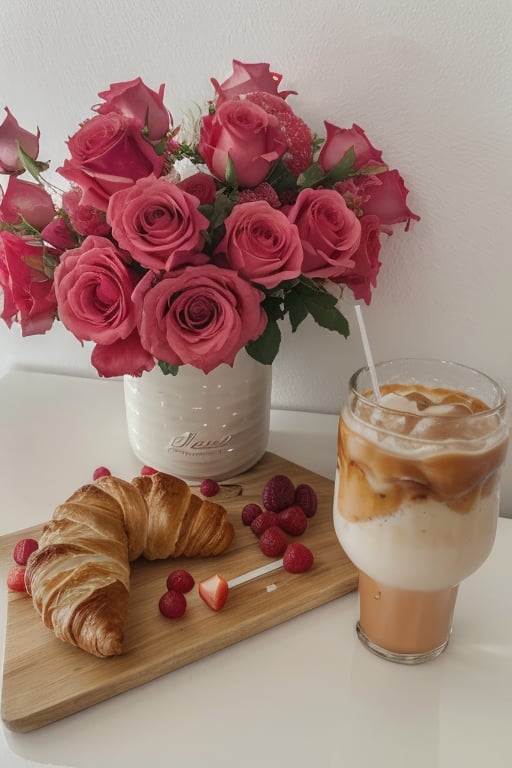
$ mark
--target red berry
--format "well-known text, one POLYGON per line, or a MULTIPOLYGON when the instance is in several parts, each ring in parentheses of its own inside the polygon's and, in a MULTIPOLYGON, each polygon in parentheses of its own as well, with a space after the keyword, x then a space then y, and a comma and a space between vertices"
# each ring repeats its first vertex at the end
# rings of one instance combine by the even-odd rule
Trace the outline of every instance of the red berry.
POLYGON ((16 543, 13 553, 13 558, 16 563, 25 566, 30 555, 38 549, 38 541, 32 538, 24 538, 16 543))
POLYGON ((168 618, 179 618, 183 616, 187 607, 187 602, 183 593, 173 589, 163 594, 159 601, 159 609, 162 615, 168 618))
POLYGON ((274 475, 265 485, 262 496, 264 507, 268 510, 277 512, 293 504, 295 495, 295 488, 290 478, 284 475, 274 475))
POLYGON ((10 590, 20 592, 26 592, 25 582, 24 580, 25 570, 26 570, 24 565, 15 565, 10 568, 7 573, 7 586, 10 590))
POLYGON ((302 573, 310 569, 314 561, 314 558, 311 550, 299 542, 294 542, 289 544, 283 556, 283 566, 285 570, 291 573, 302 573))
POLYGON ((203 496, 208 497, 212 497, 216 495, 219 491, 220 485, 214 480, 210 479, 206 479, 202 481, 200 487, 200 491, 203 496))
POLYGON ((308 525, 308 519, 305 513, 301 507, 297 505, 293 505, 288 507, 277 514, 278 525, 287 533, 293 536, 299 536, 303 534, 308 525))
POLYGON ((155 474, 159 471, 147 465, 143 465, 140 472, 141 476, 147 476, 155 474))
POLYGON ((93 481, 95 481, 102 477, 109 476, 111 475, 111 472, 107 467, 101 466, 95 469, 93 473, 93 481))
POLYGON ((262 553, 269 557, 277 557, 283 554, 287 546, 287 539, 282 529, 275 525, 265 530, 259 538, 259 545, 262 553))
POLYGON ((267 511, 269 510, 265 510, 254 519, 250 526, 253 533, 258 537, 260 537, 264 531, 268 528, 277 524, 277 516, 272 512, 267 511))
POLYGON ((300 484, 296 487, 294 502, 303 509, 307 517, 309 518, 314 516, 317 510, 318 499, 315 490, 308 484, 300 484))
POLYGON ((254 503, 249 503, 243 507, 241 516, 243 524, 249 527, 255 519, 257 517, 263 512, 262 508, 258 504, 254 503))
POLYGON ((195 584, 195 581, 192 575, 185 569, 176 569, 171 572, 168 577, 166 582, 167 588, 169 591, 175 590, 182 593, 187 593, 191 591, 195 584))

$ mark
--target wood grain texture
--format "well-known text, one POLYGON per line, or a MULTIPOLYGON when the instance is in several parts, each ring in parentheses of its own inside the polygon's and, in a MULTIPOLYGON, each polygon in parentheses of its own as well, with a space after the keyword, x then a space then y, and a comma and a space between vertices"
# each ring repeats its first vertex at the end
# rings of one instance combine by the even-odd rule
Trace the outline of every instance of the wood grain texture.
MULTIPOLYGON (((42 623, 25 594, 9 593, 3 674, 1 715, 6 726, 13 731, 28 731, 41 727, 140 685, 274 626, 356 589, 358 572, 340 547, 335 535, 332 520, 333 482, 268 452, 253 470, 229 481, 243 486, 239 497, 223 491, 214 499, 225 506, 235 527, 235 539, 229 550, 219 557, 200 559, 178 559, 148 562, 141 559, 132 564, 130 600, 123 656, 98 659, 57 639, 42 623), (318 510, 300 540, 312 549, 315 557, 313 568, 306 574, 290 574, 281 569, 231 590, 224 610, 215 614, 203 604, 195 588, 187 596, 188 610, 180 620, 167 620, 159 614, 158 600, 165 591, 167 574, 176 567, 188 568, 197 582, 216 572, 228 579, 269 562, 259 549, 256 536, 240 522, 242 506, 251 501, 260 502, 263 485, 270 476, 278 473, 288 474, 295 483, 310 483, 316 490, 319 501, 318 510)), ((0 565, 3 577, 12 560, 13 546, 25 535, 39 536, 39 527, 0 537, 0 565)))

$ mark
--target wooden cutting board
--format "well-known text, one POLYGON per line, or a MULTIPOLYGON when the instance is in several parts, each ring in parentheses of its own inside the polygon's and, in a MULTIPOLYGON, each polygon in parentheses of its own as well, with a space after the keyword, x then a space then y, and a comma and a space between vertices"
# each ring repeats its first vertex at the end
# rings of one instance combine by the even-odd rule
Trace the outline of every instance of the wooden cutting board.
MULTIPOLYGON (((333 482, 268 452, 254 469, 230 481, 241 486, 242 494, 235 497, 230 489, 223 490, 215 499, 225 506, 235 527, 235 538, 228 552, 216 558, 171 560, 147 562, 142 559, 132 564, 130 604, 125 636, 124 654, 118 657, 98 659, 57 639, 42 623, 27 595, 9 592, 3 675, 1 715, 6 726, 13 731, 28 731, 44 726, 172 671, 249 637, 356 589, 357 571, 337 542, 332 521, 333 482), (318 509, 300 540, 314 551, 315 561, 312 569, 304 574, 290 574, 281 569, 231 590, 225 608, 215 614, 198 598, 197 587, 187 596, 188 606, 185 616, 178 620, 165 619, 158 611, 158 600, 166 590, 166 577, 174 567, 187 567, 197 582, 216 572, 229 579, 269 562, 261 552, 254 534, 241 523, 240 513, 243 506, 250 501, 260 502, 263 485, 270 476, 279 473, 288 474, 295 483, 307 482, 315 488, 319 500, 318 509)), ((12 553, 15 543, 24 536, 39 537, 40 526, 0 537, 0 564, 2 579, 12 563, 12 553)))

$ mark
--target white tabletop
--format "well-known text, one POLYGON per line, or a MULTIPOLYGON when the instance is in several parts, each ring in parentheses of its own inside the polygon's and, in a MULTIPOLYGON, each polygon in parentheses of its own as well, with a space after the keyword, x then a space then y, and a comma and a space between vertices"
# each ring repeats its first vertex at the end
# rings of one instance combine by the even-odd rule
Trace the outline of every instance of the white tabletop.
MULTIPOLYGON (((500 518, 495 548, 485 565, 461 586, 456 609, 453 635, 447 651, 434 662, 416 667, 405 667, 380 660, 365 650, 356 638, 357 598, 355 592, 163 677, 44 728, 23 735, 0 729, 0 767, 11 768, 50 764, 75 768, 168 768, 257 768, 295 768, 357 766, 364 768, 507 768, 512 764, 512 566, 512 519, 500 518)), ((121 382, 12 371, 0 380, 0 478, 1 498, 0 535, 40 522, 101 463, 125 478, 138 473, 141 463, 130 453, 125 430, 121 382)), ((334 476, 337 416, 277 411, 272 412, 270 450, 330 478, 334 476)), ((0 644, 3 657, 7 588, 0 584, 0 644)))

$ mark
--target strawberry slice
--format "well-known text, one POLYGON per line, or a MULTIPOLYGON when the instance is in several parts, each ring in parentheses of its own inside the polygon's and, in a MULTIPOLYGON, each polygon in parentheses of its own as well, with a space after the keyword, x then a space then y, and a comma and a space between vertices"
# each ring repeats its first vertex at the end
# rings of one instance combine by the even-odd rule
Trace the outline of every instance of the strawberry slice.
POLYGON ((220 611, 224 606, 227 599, 229 589, 227 581, 218 574, 216 574, 199 583, 198 589, 200 597, 213 611, 220 611))

